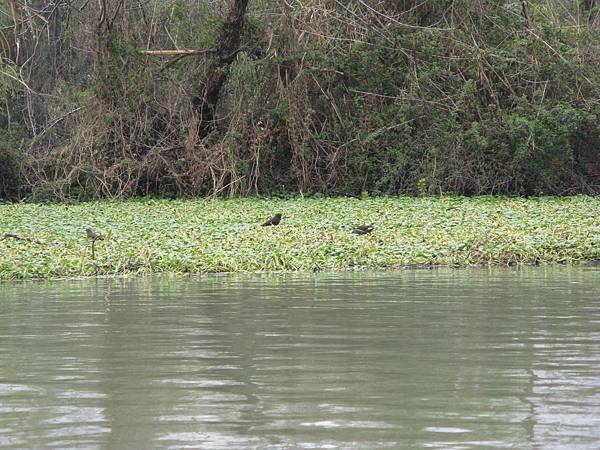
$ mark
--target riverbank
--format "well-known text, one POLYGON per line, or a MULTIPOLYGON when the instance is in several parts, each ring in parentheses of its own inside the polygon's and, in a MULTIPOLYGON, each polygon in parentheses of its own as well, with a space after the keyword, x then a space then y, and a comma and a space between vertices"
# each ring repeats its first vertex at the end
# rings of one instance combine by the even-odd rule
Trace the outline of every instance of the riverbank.
POLYGON ((555 198, 446 197, 416 198, 405 197, 292 199, 164 200, 141 199, 119 202, 97 202, 77 204, 24 204, 0 205, 0 279, 72 277, 132 273, 187 273, 338 270, 352 268, 385 269, 409 266, 448 265, 452 266, 569 263, 600 259, 600 198, 578 196, 555 198), (375 224, 375 230, 368 235, 358 236, 350 233, 356 225, 375 224), (283 213, 281 225, 261 228, 260 224, 277 212, 283 213), (93 259, 91 240, 84 231, 88 227, 104 235, 105 239, 96 241, 93 259), (5 237, 6 233, 30 240, 5 237))

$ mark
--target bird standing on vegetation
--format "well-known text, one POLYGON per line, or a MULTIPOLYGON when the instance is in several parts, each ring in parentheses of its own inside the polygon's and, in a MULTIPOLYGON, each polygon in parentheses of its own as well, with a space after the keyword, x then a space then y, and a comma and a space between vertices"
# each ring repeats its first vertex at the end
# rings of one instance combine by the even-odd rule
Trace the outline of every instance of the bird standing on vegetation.
POLYGON ((92 239, 94 241, 99 240, 103 240, 104 238, 103 236, 98 234, 91 229, 89 228, 86 229, 86 234, 88 238, 92 239))
POLYGON ((98 240, 104 240, 103 236, 95 232, 91 229, 90 228, 86 228, 86 233, 87 237, 91 239, 92 259, 93 260, 95 260, 95 242, 98 240))
POLYGON ((280 223, 282 216, 280 213, 277 213, 277 214, 262 224, 261 226, 265 227, 266 226, 272 226, 277 225, 280 223))
POLYGON ((353 234, 362 235, 368 234, 374 230, 374 226, 372 224, 370 225, 361 225, 355 228, 352 232, 353 234))

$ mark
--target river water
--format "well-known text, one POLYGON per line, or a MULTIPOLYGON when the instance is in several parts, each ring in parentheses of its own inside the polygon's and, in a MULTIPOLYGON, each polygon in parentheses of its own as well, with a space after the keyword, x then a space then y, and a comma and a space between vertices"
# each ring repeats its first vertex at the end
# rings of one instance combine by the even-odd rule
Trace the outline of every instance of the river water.
POLYGON ((175 448, 239 449, 338 448, 532 448, 600 449, 600 267, 553 267, 519 269, 409 270, 397 272, 214 276, 9 283, 0 284, 0 448, 175 448))

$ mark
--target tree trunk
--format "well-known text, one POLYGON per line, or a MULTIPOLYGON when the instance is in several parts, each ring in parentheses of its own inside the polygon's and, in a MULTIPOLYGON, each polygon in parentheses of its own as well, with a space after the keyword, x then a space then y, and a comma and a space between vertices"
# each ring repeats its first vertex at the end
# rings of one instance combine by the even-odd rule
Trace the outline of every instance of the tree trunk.
POLYGON ((197 133, 199 139, 204 137, 214 128, 215 110, 220 94, 221 89, 227 78, 230 66, 238 52, 244 23, 244 17, 248 0, 232 0, 231 5, 216 46, 216 56, 212 58, 205 79, 201 81, 192 99, 192 107, 197 119, 198 126, 197 133))

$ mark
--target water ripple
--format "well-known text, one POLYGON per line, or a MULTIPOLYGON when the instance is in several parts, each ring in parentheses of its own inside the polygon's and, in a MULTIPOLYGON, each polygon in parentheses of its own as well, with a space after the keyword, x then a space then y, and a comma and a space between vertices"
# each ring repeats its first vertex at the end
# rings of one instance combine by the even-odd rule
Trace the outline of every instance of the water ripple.
POLYGON ((599 268, 558 267, 516 270, 441 270, 370 273, 257 275, 137 279, 110 279, 0 284, 0 447, 39 448, 207 448, 316 449, 431 448, 450 449, 507 448, 596 448, 600 438, 600 307, 599 268))

